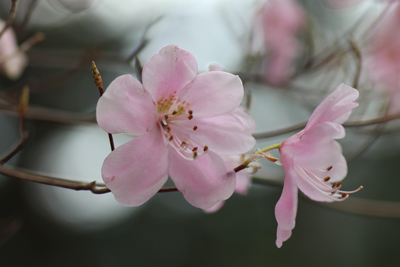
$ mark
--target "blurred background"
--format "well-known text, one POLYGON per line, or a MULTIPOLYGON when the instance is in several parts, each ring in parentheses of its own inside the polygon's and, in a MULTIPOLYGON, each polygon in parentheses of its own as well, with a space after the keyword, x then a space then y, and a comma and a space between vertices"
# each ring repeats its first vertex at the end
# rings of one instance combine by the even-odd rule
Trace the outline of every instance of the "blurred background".
MULTIPOLYGON (((86 182, 96 181, 101 183, 101 164, 110 151, 107 135, 95 122, 95 110, 99 93, 92 80, 91 63, 93 59, 102 75, 104 88, 119 75, 129 73, 140 79, 141 69, 150 57, 164 46, 172 43, 191 52, 197 60, 200 72, 207 71, 210 64, 218 63, 227 71, 239 75, 243 81, 247 98, 243 102, 257 122, 256 136, 260 148, 281 142, 302 128, 316 106, 343 81, 360 90, 360 107, 355 110, 346 128, 346 139, 340 140, 349 169, 343 188, 350 191, 363 185, 364 189, 342 203, 320 204, 300 196, 296 226, 290 239, 279 250, 275 244, 277 222, 274 215, 274 207, 281 194, 284 175, 283 168, 262 160, 262 169, 253 176, 247 195, 234 194, 219 211, 209 214, 188 204, 179 192, 158 194, 141 207, 129 208, 118 205, 111 193, 97 195, 87 191, 78 191, 34 183, 0 175, 0 266, 339 266, 397 266, 400 262, 400 205, 399 201, 400 169, 399 109, 400 45, 396 47, 398 30, 395 26, 398 1, 350 0, 346 1, 322 0, 283 1, 233 0, 153 0, 143 1, 81 0, 19 0, 11 26, 13 34, 4 33, 0 38, 0 159, 8 154, 19 141, 18 103, 23 87, 28 85, 30 89, 30 104, 27 116, 26 127, 31 136, 24 148, 5 165, 18 167, 26 171, 86 182)), ((5 26, 12 8, 12 1, 0 0, 0 31, 5 26)), ((114 134, 116 145, 121 145, 133 137, 114 134)))

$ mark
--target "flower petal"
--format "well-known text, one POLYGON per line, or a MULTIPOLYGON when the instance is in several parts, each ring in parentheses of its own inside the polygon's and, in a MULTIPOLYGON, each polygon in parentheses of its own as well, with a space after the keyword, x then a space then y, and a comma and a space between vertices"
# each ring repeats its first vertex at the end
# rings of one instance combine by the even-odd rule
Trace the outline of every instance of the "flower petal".
POLYGON ((292 233, 292 230, 285 230, 281 229, 278 225, 277 231, 277 235, 276 244, 279 249, 282 246, 283 242, 289 239, 292 233))
POLYGON ((239 77, 229 73, 220 71, 212 71, 210 72, 200 74, 180 92, 179 97, 180 101, 186 101, 189 105, 188 109, 193 110, 193 117, 209 117, 221 115, 231 111, 238 107, 243 98, 244 92, 242 83, 239 77))
POLYGON ((288 159, 286 155, 283 155, 282 160, 283 165, 286 174, 284 184, 283 190, 280 198, 276 205, 275 210, 275 214, 278 225, 277 239, 276 243, 279 248, 281 246, 283 241, 287 240, 290 236, 291 231, 295 226, 295 220, 297 211, 298 195, 297 183, 298 175, 292 167, 293 163, 292 161, 288 159))
POLYGON ((112 192, 119 203, 126 206, 137 206, 142 204, 151 198, 163 185, 167 181, 168 175, 168 150, 165 146, 158 128, 155 127, 152 131, 143 135, 139 136, 119 147, 109 154, 105 160, 102 167, 102 177, 107 186, 112 192))
POLYGON ((343 155, 341 155, 338 161, 330 166, 328 167, 332 167, 329 171, 325 172, 325 169, 323 173, 321 170, 317 169, 313 169, 311 170, 316 176, 324 178, 329 176, 330 177, 329 182, 333 183, 341 181, 346 177, 348 168, 347 169, 347 164, 346 160, 343 155))
POLYGON ((208 146, 209 149, 219 154, 230 155, 236 155, 243 154, 251 150, 257 142, 251 134, 255 131, 256 124, 253 118, 241 109, 235 109, 235 111, 214 117, 204 118, 198 118, 194 117, 194 119, 190 120, 179 121, 177 125, 180 131, 186 133, 195 143, 208 146), (195 125, 198 127, 195 131, 192 130, 195 125))
POLYGON ((220 201, 218 202, 213 206, 210 208, 202 210, 206 213, 213 213, 217 212, 220 208, 221 209, 225 202, 226 201, 220 201))
POLYGON ((145 65, 142 74, 143 86, 149 91, 153 98, 156 101, 163 97, 168 98, 172 95, 174 95, 182 89, 182 88, 196 77, 198 71, 197 66, 197 62, 191 53, 176 46, 171 44, 164 47, 157 53, 153 55, 145 65))
POLYGON ((150 94, 145 90, 138 80, 130 75, 122 75, 115 79, 109 86, 102 97, 98 101, 96 113, 97 121, 102 129, 110 133, 125 133, 133 135, 141 135, 151 130, 155 124, 155 115, 156 109, 150 94))
MULTIPOLYGON (((325 169, 338 161, 341 156, 342 149, 339 143, 333 139, 343 138, 345 134, 343 126, 335 123, 327 122, 320 124, 301 135, 296 143, 288 149, 293 149, 292 155, 294 155, 293 161, 298 165, 305 168, 314 169, 325 169)), ((280 149, 285 149, 285 141, 280 149)))
POLYGON ((198 159, 194 161, 185 160, 174 151, 170 152, 170 176, 173 181, 180 192, 182 192, 187 201, 194 206, 203 209, 208 209, 214 206, 218 201, 225 200, 233 194, 235 186, 235 173, 232 169, 228 168, 224 160, 218 155, 210 151, 206 154, 198 157, 198 159))
POLYGON ((327 122, 332 122, 340 124, 344 123, 349 117, 353 108, 358 107, 358 103, 354 102, 359 96, 359 92, 355 89, 349 86, 342 83, 336 88, 334 92, 329 95, 314 111, 311 116, 307 124, 305 129, 306 131, 320 123, 327 122))

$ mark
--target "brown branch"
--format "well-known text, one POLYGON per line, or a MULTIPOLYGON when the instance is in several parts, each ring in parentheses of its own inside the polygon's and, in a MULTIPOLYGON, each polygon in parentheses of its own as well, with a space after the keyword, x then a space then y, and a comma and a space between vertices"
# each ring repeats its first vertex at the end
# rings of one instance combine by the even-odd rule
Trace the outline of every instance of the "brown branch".
POLYGON ((27 25, 36 6, 38 2, 38 0, 31 0, 28 7, 26 12, 24 18, 23 22, 21 24, 18 29, 18 33, 21 34, 25 31, 27 25))
POLYGON ((46 176, 28 172, 17 169, 12 169, 7 167, 3 165, 0 165, 0 173, 6 175, 10 177, 17 178, 23 180, 49 185, 72 189, 79 191, 80 190, 88 190, 96 194, 101 194, 110 192, 109 188, 103 187, 97 187, 96 183, 95 181, 91 182, 84 182, 58 178, 56 177, 46 176))
MULTIPOLYGON (((92 76, 95 84, 98 88, 99 89, 100 97, 105 93, 102 82, 102 78, 98 69, 93 60, 92 63, 92 76)), ((113 134, 108 133, 109 140, 111 149, 111 151, 114 151, 115 149, 114 141, 112 135, 113 134)))
POLYGON ((354 40, 350 40, 350 44, 352 48, 352 50, 357 59, 357 68, 355 77, 353 83, 353 88, 359 89, 358 88, 358 86, 361 73, 362 65, 362 59, 361 52, 357 44, 354 40))
POLYGON ((13 20, 15 16, 17 5, 18 0, 11 0, 12 2, 12 4, 8 19, 4 27, 0 33, 0 38, 9 27, 11 27, 13 20))

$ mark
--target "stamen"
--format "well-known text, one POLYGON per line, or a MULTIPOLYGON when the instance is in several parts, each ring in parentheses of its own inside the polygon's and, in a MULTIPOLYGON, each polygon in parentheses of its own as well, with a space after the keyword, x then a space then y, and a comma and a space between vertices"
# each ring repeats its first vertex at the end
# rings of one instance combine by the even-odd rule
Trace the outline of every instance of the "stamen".
POLYGON ((193 119, 193 115, 189 115, 188 118, 189 120, 193 119))
POLYGON ((167 137, 164 141, 165 145, 166 145, 171 141, 173 140, 172 134, 171 136, 167 137))
POLYGON ((186 150, 189 144, 188 142, 184 141, 183 140, 180 147, 185 150, 186 150))
POLYGON ((325 180, 326 182, 330 180, 330 179, 329 175, 328 177, 324 178, 324 182, 325 180))
POLYGON ((193 128, 194 131, 196 131, 198 127, 197 126, 196 124, 193 128))

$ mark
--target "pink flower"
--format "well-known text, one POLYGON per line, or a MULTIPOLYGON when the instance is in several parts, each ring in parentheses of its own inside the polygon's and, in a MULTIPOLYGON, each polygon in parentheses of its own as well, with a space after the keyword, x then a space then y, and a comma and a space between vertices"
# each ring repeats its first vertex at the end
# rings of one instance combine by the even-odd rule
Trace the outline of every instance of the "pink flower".
MULTIPOLYGON (((3 34, 0 38, 0 72, 8 78, 12 80, 18 79, 21 75, 26 66, 28 61, 27 56, 23 53, 19 51, 15 34, 13 30, 9 27, 3 34)), ((4 28, 5 22, 0 19, 0 32, 4 28)))
POLYGON ((286 175, 282 194, 275 208, 275 213, 278 224, 276 245, 281 248, 282 242, 287 240, 291 235, 292 230, 295 226, 295 220, 297 209, 297 187, 307 196, 316 201, 342 201, 348 197, 348 193, 353 193, 339 190, 342 184, 337 182, 341 180, 347 175, 347 166, 346 161, 342 154, 342 150, 340 144, 333 139, 342 139, 345 135, 345 131, 342 125, 350 116, 352 110, 359 105, 355 101, 359 95, 358 91, 347 85, 341 84, 317 107, 311 116, 304 130, 296 134, 283 142, 280 148, 281 159, 286 175))
POLYGON ((370 73, 376 82, 377 81, 382 82, 387 85, 393 90, 398 90, 400 85, 400 35, 396 34, 400 26, 400 4, 396 3, 381 23, 376 29, 371 39, 371 43, 372 49, 370 55, 370 73))
POLYGON ((264 42, 267 48, 269 55, 269 59, 266 74, 269 81, 275 84, 279 84, 284 82, 290 77, 290 71, 293 60, 297 57, 299 50, 296 35, 304 23, 305 17, 303 10, 294 0, 270 0, 265 2, 260 14, 262 21, 264 36, 264 42))
POLYGON ((397 33, 400 26, 400 5, 398 1, 391 3, 393 6, 382 22, 376 29, 371 38, 371 49, 368 60, 369 66, 369 73, 374 81, 383 85, 384 92, 389 96, 390 100, 388 113, 391 114, 400 112, 400 37, 397 33))
POLYGON ((255 145, 255 139, 243 124, 254 123, 247 114, 235 112, 243 97, 243 88, 240 78, 226 72, 214 71, 197 75, 197 62, 189 52, 172 45, 168 45, 155 54, 145 65, 142 73, 143 85, 130 75, 123 75, 114 80, 100 99, 97 108, 97 121, 104 130, 110 133, 128 133, 137 137, 116 149, 105 159, 102 169, 103 180, 111 190, 119 203, 128 206, 138 206, 150 199, 160 189, 170 176, 178 189, 192 205, 205 209, 209 208, 219 201, 229 198, 235 189, 235 172, 218 154, 235 155, 246 153, 255 145))

